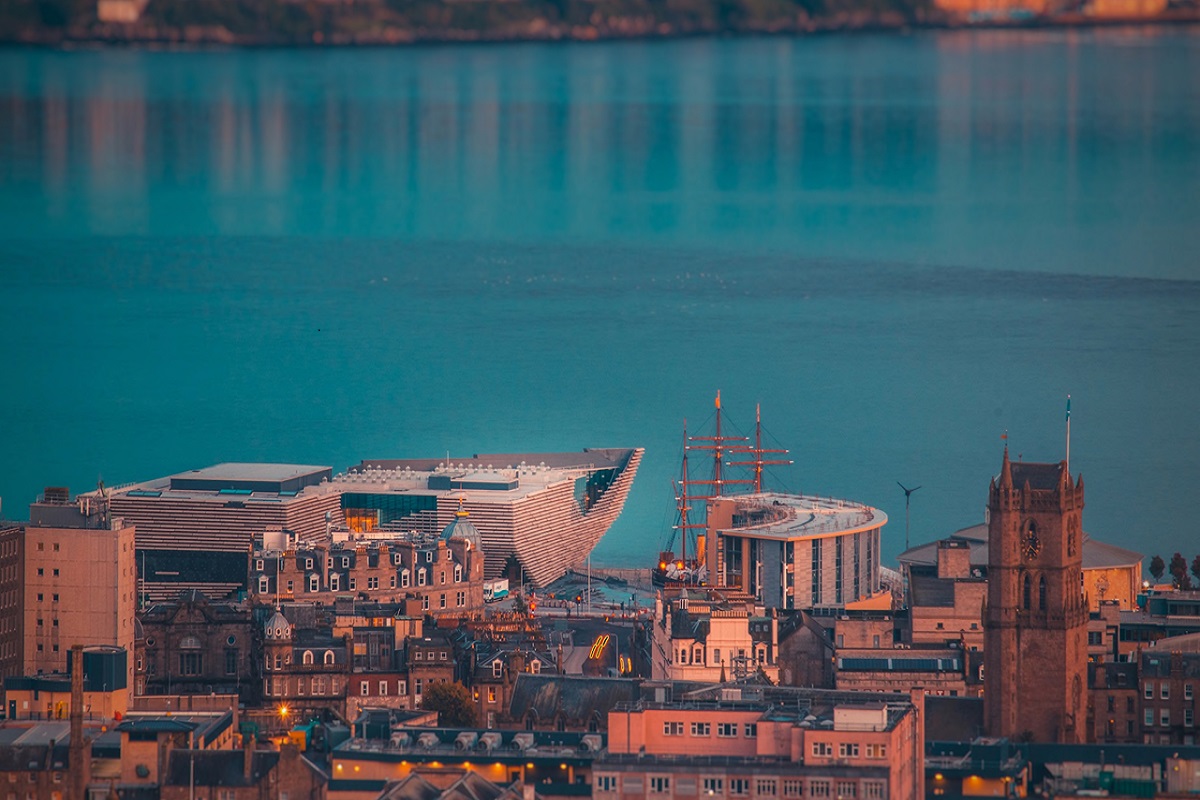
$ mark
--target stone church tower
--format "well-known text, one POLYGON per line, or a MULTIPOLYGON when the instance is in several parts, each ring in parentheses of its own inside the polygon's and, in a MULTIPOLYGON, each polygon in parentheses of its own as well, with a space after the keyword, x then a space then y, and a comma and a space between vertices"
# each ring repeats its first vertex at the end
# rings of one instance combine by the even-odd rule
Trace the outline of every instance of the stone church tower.
POLYGON ((984 610, 985 658, 985 723, 988 735, 1045 742, 1076 743, 1086 741, 1086 675, 1088 603, 1082 588, 1082 515, 1084 492, 1082 477, 1073 483, 1066 463, 1010 463, 1006 447, 999 477, 993 479, 989 491, 988 593, 984 610))

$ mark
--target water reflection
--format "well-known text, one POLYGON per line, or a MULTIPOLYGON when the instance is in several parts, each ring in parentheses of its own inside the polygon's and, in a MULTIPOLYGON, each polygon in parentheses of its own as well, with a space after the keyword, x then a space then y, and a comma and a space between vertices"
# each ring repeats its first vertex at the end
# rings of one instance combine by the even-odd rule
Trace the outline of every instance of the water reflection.
MULTIPOLYGON (((6 52, 0 56, 0 192, 26 234, 230 233, 456 237, 665 237, 669 241, 719 240, 744 235, 751 243, 834 252, 849 245, 858 255, 921 254, 970 264, 979 245, 1001 247, 1011 260, 1034 249, 1029 231, 1065 260, 1090 223, 1133 216, 1153 219, 1187 244, 1197 244, 1180 207, 1197 198, 1200 113, 1196 106, 1196 36, 1155 33, 1155 47, 1141 47, 1142 32, 1020 32, 559 46, 455 47, 357 51, 143 52, 6 52)), ((1155 242, 1134 242, 1153 256, 1155 242)))

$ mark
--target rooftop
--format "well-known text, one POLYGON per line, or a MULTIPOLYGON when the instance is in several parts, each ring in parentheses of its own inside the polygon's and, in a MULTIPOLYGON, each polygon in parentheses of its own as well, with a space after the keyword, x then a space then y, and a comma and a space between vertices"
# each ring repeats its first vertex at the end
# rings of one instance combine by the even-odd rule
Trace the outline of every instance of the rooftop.
POLYGON ((733 527, 719 532, 768 538, 790 539, 804 537, 819 537, 878 528, 886 524, 888 516, 878 509, 849 500, 782 493, 760 493, 730 497, 738 504, 733 527))
POLYGON ((449 496, 465 502, 515 502, 555 484, 584 477, 597 471, 623 468, 635 451, 631 449, 587 449, 578 453, 477 454, 469 458, 364 460, 360 465, 334 477, 333 484, 341 492, 369 494, 410 494, 420 496, 449 496))
MULTIPOLYGON (((958 530, 941 540, 936 540, 912 547, 900 554, 899 561, 903 564, 922 566, 936 566, 939 541, 951 540, 966 542, 970 548, 969 560, 972 567, 987 567, 989 531, 986 522, 958 530)), ((1144 556, 1136 552, 1094 539, 1085 532, 1083 538, 1082 565, 1084 569, 1102 569, 1120 567, 1140 566, 1144 556)))

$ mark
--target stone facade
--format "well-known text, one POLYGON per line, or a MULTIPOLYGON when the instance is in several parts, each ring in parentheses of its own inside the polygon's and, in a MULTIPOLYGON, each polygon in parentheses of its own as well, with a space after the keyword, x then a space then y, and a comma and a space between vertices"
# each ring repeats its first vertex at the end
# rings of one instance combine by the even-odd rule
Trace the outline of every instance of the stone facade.
POLYGON ((1057 464, 1010 463, 1006 448, 999 478, 993 479, 989 493, 988 597, 984 617, 985 641, 985 723, 989 736, 1069 743, 1083 742, 1086 737, 1086 682, 1088 602, 1082 590, 1082 516, 1084 493, 1082 478, 1073 484, 1065 461, 1057 464))

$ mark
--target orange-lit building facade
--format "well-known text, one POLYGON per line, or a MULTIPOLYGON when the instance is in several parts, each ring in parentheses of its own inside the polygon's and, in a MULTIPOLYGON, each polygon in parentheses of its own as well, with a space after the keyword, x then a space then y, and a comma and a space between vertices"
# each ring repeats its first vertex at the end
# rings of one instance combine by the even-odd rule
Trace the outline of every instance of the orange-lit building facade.
POLYGON ((907 695, 888 696, 757 686, 732 687, 720 684, 672 702, 623 704, 610 713, 608 753, 594 765, 593 796, 605 800, 652 796, 714 795, 740 797, 797 797, 914 800, 923 797, 924 748, 919 701, 907 695))

